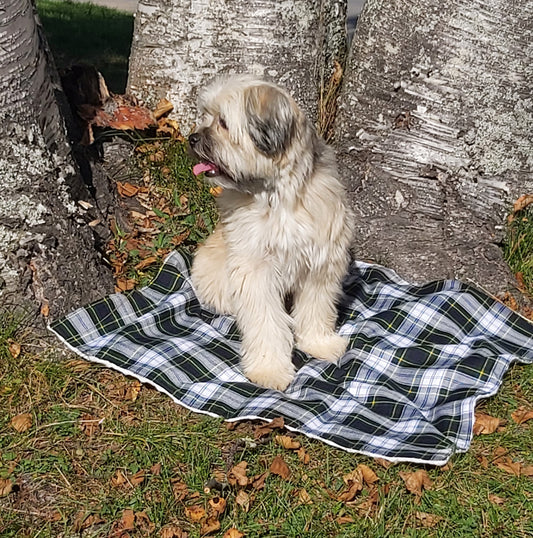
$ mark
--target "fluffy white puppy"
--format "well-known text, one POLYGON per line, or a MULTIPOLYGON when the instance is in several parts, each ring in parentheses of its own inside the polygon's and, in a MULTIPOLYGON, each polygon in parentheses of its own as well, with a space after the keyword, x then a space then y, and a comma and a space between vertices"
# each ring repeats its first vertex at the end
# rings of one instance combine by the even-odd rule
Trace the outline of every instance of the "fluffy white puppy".
POLYGON ((204 119, 198 130, 189 137, 190 148, 200 162, 194 168, 194 174, 205 173, 208 181, 224 188, 218 199, 220 221, 214 232, 198 250, 192 267, 192 277, 199 299, 219 312, 234 315, 242 335, 242 369, 251 381, 266 387, 284 390, 293 379, 295 370, 291 358, 293 345, 317 358, 334 362, 345 352, 347 341, 335 333, 336 305, 341 289, 341 281, 347 269, 351 236, 351 214, 346 204, 345 191, 338 177, 333 152, 318 136, 314 128, 287 92, 276 85, 246 76, 219 79, 205 89, 200 97, 199 106, 204 119), (286 297, 291 295, 292 307, 287 312, 286 297))

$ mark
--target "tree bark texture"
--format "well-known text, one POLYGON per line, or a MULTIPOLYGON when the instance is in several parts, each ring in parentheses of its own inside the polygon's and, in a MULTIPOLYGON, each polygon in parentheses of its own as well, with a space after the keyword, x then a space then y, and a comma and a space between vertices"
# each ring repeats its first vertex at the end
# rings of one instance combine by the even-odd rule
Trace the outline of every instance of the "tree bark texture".
POLYGON ((82 196, 86 201, 90 196, 69 153, 69 145, 63 120, 55 95, 61 90, 54 83, 53 71, 46 59, 44 39, 40 31, 31 0, 4 0, 0 7, 0 186, 0 297, 4 305, 25 303, 29 308, 40 304, 42 313, 56 316, 102 295, 111 289, 110 272, 103 267, 94 247, 94 235, 86 222, 92 216, 83 211, 76 202, 82 196))
POLYGON ((219 75, 249 72, 266 78, 285 86, 307 112, 312 120, 316 120, 321 82, 329 76, 333 60, 344 56, 345 48, 345 22, 346 0, 140 0, 137 12, 129 68, 128 91, 153 106, 163 96, 175 105, 174 117, 179 120, 183 133, 187 134, 198 120, 196 108, 198 91, 209 81, 219 75))
POLYGON ((356 250, 359 257, 372 259, 392 267, 409 280, 422 281, 451 277, 470 279, 493 292, 501 291, 512 282, 498 246, 503 237, 505 217, 511 202, 520 195, 533 190, 533 112, 531 88, 533 77, 533 2, 516 0, 459 0, 452 2, 433 0, 367 0, 357 26, 339 103, 336 132, 341 172, 348 180, 356 216, 356 250))

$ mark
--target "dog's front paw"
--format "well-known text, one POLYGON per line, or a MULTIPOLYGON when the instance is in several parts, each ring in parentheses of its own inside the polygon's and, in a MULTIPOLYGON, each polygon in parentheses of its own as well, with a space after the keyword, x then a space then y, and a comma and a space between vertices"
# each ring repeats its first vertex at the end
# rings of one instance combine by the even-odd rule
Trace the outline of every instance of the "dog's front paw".
POLYGON ((348 340, 345 338, 335 333, 332 333, 321 336, 316 336, 298 339, 296 343, 296 347, 301 350, 316 358, 335 363, 345 352, 348 345, 348 340))
POLYGON ((291 361, 289 359, 288 364, 280 364, 279 360, 270 361, 265 357, 262 361, 257 363, 252 366, 243 366, 244 373, 249 380, 264 387, 282 391, 286 389, 294 378, 295 370, 291 361))

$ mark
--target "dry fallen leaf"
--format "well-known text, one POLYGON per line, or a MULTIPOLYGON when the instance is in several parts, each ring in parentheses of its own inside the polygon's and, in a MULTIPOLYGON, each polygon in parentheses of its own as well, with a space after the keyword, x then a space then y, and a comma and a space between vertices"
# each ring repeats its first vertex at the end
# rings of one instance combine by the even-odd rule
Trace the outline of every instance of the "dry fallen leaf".
POLYGON ((235 528, 231 528, 227 530, 223 536, 223 538, 242 538, 246 535, 235 528))
POLYGON ((146 536, 150 535, 154 532, 155 528, 155 524, 151 521, 145 511, 135 512, 135 526, 140 532, 141 536, 146 536))
POLYGON ((159 538, 188 538, 188 533, 184 531, 174 524, 170 524, 162 528, 159 533, 159 538))
POLYGON ((529 420, 533 419, 533 409, 529 409, 524 406, 522 406, 512 413, 511 412, 511 416, 514 422, 518 424, 521 424, 529 420))
POLYGON ((175 478, 177 479, 171 479, 172 488, 175 500, 179 502, 183 500, 187 497, 188 493, 188 489, 186 484, 181 481, 182 480, 175 478))
POLYGON ((337 524, 341 525, 346 524, 354 523, 356 521, 350 516, 342 516, 340 517, 339 517, 335 520, 337 524))
POLYGON ((310 456, 308 455, 303 447, 302 447, 297 450, 297 454, 300 461, 305 465, 306 465, 310 463, 310 456))
POLYGON ((368 485, 370 485, 378 481, 380 479, 377 475, 371 468, 366 465, 362 464, 361 463, 358 467, 361 471, 364 482, 368 485))
POLYGON ((189 507, 185 507, 185 516, 192 522, 198 522, 205 518, 207 514, 205 510, 202 506, 198 505, 194 505, 189 507))
POLYGON ((248 494, 243 490, 239 490, 236 496, 235 502, 242 508, 244 512, 248 512, 250 507, 250 498, 248 494))
POLYGON ((440 522, 444 519, 444 517, 433 514, 422 512, 416 512, 416 518, 421 522, 423 527, 429 528, 433 528, 440 522))
POLYGON ((133 487, 140 485, 145 479, 147 474, 145 470, 139 470, 138 472, 133 475, 129 476, 129 481, 133 487))
POLYGON ((8 495, 12 492, 13 488, 13 484, 11 480, 2 478, 0 478, 0 497, 3 497, 8 495))
POLYGON ((359 466, 357 468, 343 476, 343 480, 347 487, 339 494, 337 496, 337 500, 344 502, 348 502, 352 501, 356 496, 363 488, 363 474, 359 466))
POLYGON ((151 256, 147 258, 146 258, 137 264, 134 268, 139 271, 157 262, 157 260, 158 260, 156 256, 151 256))
POLYGON ((394 465, 394 463, 385 459, 381 458, 374 458, 374 461, 386 469, 387 469, 394 465))
POLYGON ((289 468, 281 456, 276 456, 273 461, 270 467, 270 471, 275 474, 286 480, 290 477, 291 473, 289 468))
POLYGON ((533 204, 533 194, 527 194, 520 196, 515 202, 513 206, 513 213, 515 213, 524 209, 531 204, 533 204))
POLYGON ((252 479, 252 487, 257 490, 260 490, 264 488, 266 479, 270 475, 270 471, 266 471, 266 472, 256 476, 252 479))
POLYGON ((282 417, 278 417, 267 423, 262 424, 255 429, 254 436, 256 440, 269 434, 275 429, 277 428, 281 429, 284 428, 284 420, 282 417))
POLYGON ((153 112, 155 119, 159 120, 163 116, 168 113, 172 111, 174 107, 170 101, 165 98, 161 98, 157 104, 153 112))
POLYGON ((11 419, 10 424, 17 432, 22 433, 26 431, 31 428, 32 424, 32 415, 28 413, 24 413, 16 416, 11 419))
POLYGON ((276 435, 274 438, 275 442, 279 445, 280 445, 284 448, 290 450, 295 450, 300 448, 300 443, 296 440, 289 436, 283 435, 276 435))
POLYGON ((135 526, 135 516, 134 511, 130 509, 127 509, 123 511, 121 519, 114 523, 111 532, 110 537, 124 537, 129 536, 126 531, 134 530, 135 526))
POLYGON ((84 433, 89 437, 91 437, 97 432, 104 420, 103 418, 99 418, 94 416, 87 413, 84 413, 81 417, 79 421, 80 430, 84 433))
POLYGON ((213 515, 217 516, 217 517, 222 514, 225 510, 226 506, 226 501, 223 497, 217 496, 218 497, 214 497, 208 501, 209 506, 213 515))
POLYGON ((21 352, 21 345, 17 342, 10 338, 8 340, 7 338, 8 348, 9 352, 13 359, 17 359, 19 356, 21 352))
POLYGON ((494 504, 498 505, 502 505, 505 504, 505 499, 494 494, 489 494, 488 497, 489 501, 494 504))
POLYGON ((308 504, 313 504, 313 502, 309 494, 306 490, 302 488, 298 491, 298 495, 299 503, 301 504, 310 505, 308 504))
POLYGON ((200 531, 202 535, 206 535, 211 534, 219 530, 221 526, 220 522, 215 515, 206 519, 202 524, 200 531))
POLYGON ((482 413, 475 413, 475 422, 473 430, 474 435, 485 435, 494 433, 498 428, 501 425, 505 422, 498 418, 482 413))
POLYGON ((400 477, 404 480, 406 487, 410 493, 416 495, 418 499, 422 496, 423 489, 431 489, 432 483, 427 472, 427 471, 420 469, 411 473, 407 472, 399 472, 400 477))
POLYGON ((249 484, 249 479, 246 475, 247 461, 242 461, 231 469, 228 474, 228 481, 230 485, 238 485, 243 487, 249 484))
POLYGON ((123 182, 117 181, 116 183, 118 192, 120 196, 125 197, 132 197, 136 195, 140 191, 140 187, 132 184, 128 182, 123 182))

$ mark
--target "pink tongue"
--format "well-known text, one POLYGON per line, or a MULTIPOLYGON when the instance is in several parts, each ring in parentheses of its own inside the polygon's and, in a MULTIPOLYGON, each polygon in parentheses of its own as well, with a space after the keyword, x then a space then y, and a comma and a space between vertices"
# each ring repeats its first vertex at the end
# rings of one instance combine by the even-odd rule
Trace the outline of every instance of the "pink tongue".
POLYGON ((210 171, 216 171, 216 166, 214 165, 215 164, 202 162, 195 165, 194 165, 192 170, 194 175, 198 176, 199 174, 204 173, 210 171))

